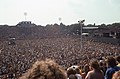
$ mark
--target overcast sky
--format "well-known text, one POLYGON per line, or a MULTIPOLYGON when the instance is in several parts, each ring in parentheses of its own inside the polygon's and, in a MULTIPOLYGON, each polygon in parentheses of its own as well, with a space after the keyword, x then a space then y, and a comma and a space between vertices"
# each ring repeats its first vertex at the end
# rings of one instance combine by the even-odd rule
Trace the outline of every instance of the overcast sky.
POLYGON ((26 17, 28 21, 32 21, 34 23, 38 25, 43 25, 50 24, 59 23, 59 16, 61 19, 62 23, 66 24, 67 25, 74 24, 72 23, 77 23, 79 19, 80 20, 85 19, 85 24, 95 24, 93 23, 100 24, 104 23, 106 24, 111 23, 109 24, 116 22, 120 22, 120 0, 0 0, 0 25, 8 24, 9 25, 16 25, 18 22, 26 20, 25 19, 24 12, 27 12, 27 16, 26 17))

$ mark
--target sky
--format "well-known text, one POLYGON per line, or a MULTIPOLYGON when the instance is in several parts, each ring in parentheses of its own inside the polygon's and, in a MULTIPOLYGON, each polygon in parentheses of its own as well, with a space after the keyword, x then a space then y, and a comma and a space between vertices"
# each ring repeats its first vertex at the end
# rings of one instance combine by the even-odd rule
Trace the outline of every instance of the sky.
POLYGON ((79 20, 81 20, 85 19, 85 24, 94 24, 94 23, 98 25, 101 24, 105 23, 106 24, 111 24, 116 22, 120 22, 120 0, 0 0, 0 25, 6 25, 4 24, 11 25, 15 25, 22 21, 32 21, 32 23, 34 23, 38 25, 42 25, 53 24, 57 23, 58 24, 61 22, 66 25, 75 24, 73 23, 78 23, 79 20), (24 13, 27 13, 26 18, 25 20, 25 17, 24 13), (58 19, 61 18, 61 20, 58 19))

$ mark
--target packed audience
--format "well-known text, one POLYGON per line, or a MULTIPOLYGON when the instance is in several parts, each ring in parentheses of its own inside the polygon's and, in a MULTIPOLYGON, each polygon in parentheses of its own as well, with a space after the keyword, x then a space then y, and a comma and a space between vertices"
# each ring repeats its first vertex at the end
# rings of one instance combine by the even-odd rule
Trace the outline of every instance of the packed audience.
POLYGON ((65 72, 63 68, 59 65, 53 61, 48 59, 44 61, 39 61, 35 62, 35 63, 29 71, 22 77, 19 78, 21 79, 67 79, 67 75, 66 77, 65 72))
MULTIPOLYGON (((61 66, 66 70, 66 74, 67 76, 67 71, 70 66, 75 65, 79 66, 80 71, 79 73, 76 71, 68 76, 67 77, 71 79, 74 79, 79 77, 79 79, 83 78, 81 79, 89 79, 90 75, 89 74, 94 72, 92 70, 96 71, 100 71, 98 72, 103 74, 104 77, 105 75, 105 79, 112 79, 112 75, 116 72, 112 73, 111 78, 107 78, 106 74, 108 70, 107 64, 106 62, 107 56, 111 56, 115 57, 119 55, 120 51, 120 46, 109 44, 98 42, 92 41, 94 40, 84 38, 84 39, 82 42, 83 47, 81 51, 81 49, 80 43, 81 45, 80 38, 78 37, 64 37, 60 38, 47 38, 35 39, 17 40, 15 41, 15 45, 8 45, 8 41, 0 41, 0 60, 3 60, 1 61, 0 62, 0 79, 17 79, 23 75, 21 74, 23 74, 29 71, 29 69, 33 66, 31 65, 37 61, 48 59, 50 59, 54 60, 61 66), (93 57, 94 58, 99 61, 90 62, 92 61, 90 61, 93 57), (103 71, 101 71, 98 69, 96 70, 96 66, 97 66, 103 71), (88 67, 88 69, 85 69, 85 66, 88 67), (92 68, 89 69, 89 66, 90 67, 92 68), (81 75, 78 75, 79 74, 81 75), (75 76, 76 75, 78 76, 75 76)), ((115 62, 119 62, 117 58, 116 58, 115 62)), ((26 78, 29 79, 35 79, 33 78, 26 78)), ((113 64, 116 65, 117 65, 117 63, 113 64)), ((41 79, 46 79, 44 78, 40 78, 41 79)), ((40 79, 38 78, 36 78, 36 79, 40 79)), ((45 78, 47 79, 49 79, 49 78, 45 78)), ((97 78, 92 78, 95 79, 97 78)))

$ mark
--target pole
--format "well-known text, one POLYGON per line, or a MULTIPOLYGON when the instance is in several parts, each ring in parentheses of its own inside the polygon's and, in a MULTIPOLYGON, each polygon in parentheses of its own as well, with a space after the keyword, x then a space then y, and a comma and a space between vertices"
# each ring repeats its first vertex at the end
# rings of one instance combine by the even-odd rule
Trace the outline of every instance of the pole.
POLYGON ((82 43, 82 23, 80 21, 81 33, 81 53, 82 51, 82 46, 83 48, 82 43))
POLYGON ((26 14, 25 16, 25 22, 26 20, 26 14))
POLYGON ((83 48, 82 39, 83 39, 82 35, 82 31, 83 27, 82 24, 83 24, 85 20, 80 20, 82 21, 78 21, 80 25, 81 31, 80 29, 81 35, 81 41, 80 39, 81 45, 81 53, 83 48))

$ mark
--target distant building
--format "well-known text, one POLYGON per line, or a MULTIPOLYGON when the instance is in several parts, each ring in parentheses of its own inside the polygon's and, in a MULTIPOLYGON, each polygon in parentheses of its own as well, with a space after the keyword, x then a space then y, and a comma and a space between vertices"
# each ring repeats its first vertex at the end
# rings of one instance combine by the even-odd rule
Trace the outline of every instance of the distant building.
POLYGON ((107 29, 103 29, 99 30, 99 35, 102 35, 104 37, 108 37, 120 39, 120 28, 105 28, 107 29))
POLYGON ((16 26, 21 27, 32 27, 37 26, 35 24, 30 21, 21 21, 23 22, 19 22, 16 26))
POLYGON ((98 27, 83 27, 83 29, 98 29, 98 27))

